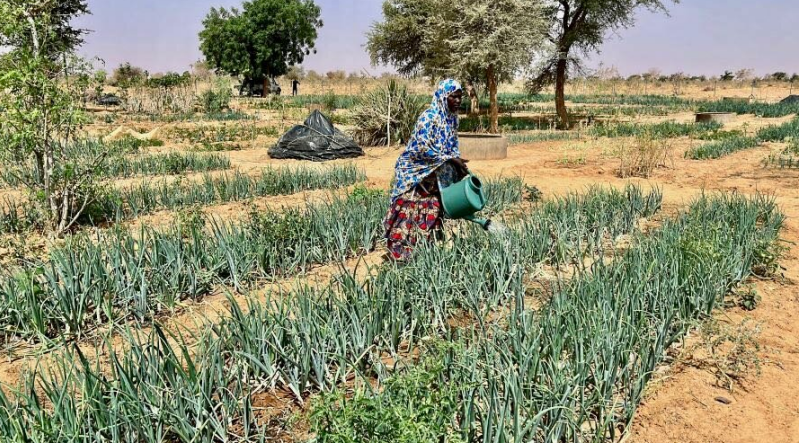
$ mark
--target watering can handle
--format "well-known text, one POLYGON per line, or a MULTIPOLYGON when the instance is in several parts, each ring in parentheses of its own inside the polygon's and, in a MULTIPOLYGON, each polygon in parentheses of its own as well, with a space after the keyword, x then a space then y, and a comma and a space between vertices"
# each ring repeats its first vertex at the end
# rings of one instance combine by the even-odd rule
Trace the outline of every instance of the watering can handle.
POLYGON ((486 198, 483 191, 482 186, 482 182, 477 176, 473 174, 469 174, 467 177, 471 178, 475 178, 481 185, 478 189, 477 193, 479 197, 481 202, 481 206, 485 207, 486 203, 486 198))

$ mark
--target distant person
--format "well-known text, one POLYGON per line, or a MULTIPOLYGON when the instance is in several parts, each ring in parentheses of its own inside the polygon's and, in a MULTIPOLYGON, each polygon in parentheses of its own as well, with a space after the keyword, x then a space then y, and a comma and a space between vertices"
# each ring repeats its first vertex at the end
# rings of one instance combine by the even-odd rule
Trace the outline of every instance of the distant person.
POLYGON ((300 83, 297 79, 293 79, 292 82, 292 94, 293 96, 297 96, 298 94, 298 88, 300 83))
POLYGON ((384 219, 385 236, 390 257, 395 260, 406 261, 418 243, 440 239, 444 216, 439 189, 446 187, 458 181, 469 173, 464 160, 460 158, 458 135, 458 113, 463 97, 463 89, 457 81, 449 79, 440 82, 430 106, 419 118, 410 141, 399 157, 395 168, 396 184, 391 193, 390 207, 384 219))

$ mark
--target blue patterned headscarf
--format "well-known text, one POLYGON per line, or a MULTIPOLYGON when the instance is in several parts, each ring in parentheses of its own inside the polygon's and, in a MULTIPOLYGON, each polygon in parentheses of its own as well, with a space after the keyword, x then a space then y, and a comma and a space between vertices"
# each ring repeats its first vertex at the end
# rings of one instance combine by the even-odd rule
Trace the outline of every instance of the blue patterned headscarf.
POLYGON ((397 183, 391 193, 392 202, 400 196, 414 187, 448 160, 460 157, 459 145, 457 132, 458 124, 457 112, 450 112, 447 102, 448 97, 457 91, 463 91, 460 83, 452 79, 440 81, 430 106, 420 117, 413 134, 406 148, 398 159, 395 169, 397 183))

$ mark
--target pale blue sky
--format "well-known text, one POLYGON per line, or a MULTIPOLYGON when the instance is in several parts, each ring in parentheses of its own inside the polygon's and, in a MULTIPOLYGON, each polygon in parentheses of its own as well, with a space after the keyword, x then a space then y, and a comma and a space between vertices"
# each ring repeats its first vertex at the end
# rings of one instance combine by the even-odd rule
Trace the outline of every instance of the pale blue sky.
MULTIPOLYGON (((715 75, 727 69, 753 68, 759 75, 779 70, 799 73, 799 0, 684 0, 679 4, 670 6, 671 17, 641 11, 635 27, 610 36, 601 53, 592 57, 594 66, 600 62, 617 67, 622 75, 643 72, 655 67, 666 73, 678 72, 715 75)), ((240 6, 242 0, 88 0, 92 15, 80 19, 80 25, 93 30, 82 51, 86 56, 97 56, 104 59, 109 71, 125 60, 154 72, 187 70, 190 64, 201 57, 197 35, 201 28, 201 21, 212 6, 240 6)), ((307 57, 304 67, 322 72, 334 70, 381 72, 386 68, 372 68, 363 46, 366 40, 365 34, 373 22, 381 19, 381 0, 316 0, 321 7, 324 24, 317 42, 317 54, 307 57)))

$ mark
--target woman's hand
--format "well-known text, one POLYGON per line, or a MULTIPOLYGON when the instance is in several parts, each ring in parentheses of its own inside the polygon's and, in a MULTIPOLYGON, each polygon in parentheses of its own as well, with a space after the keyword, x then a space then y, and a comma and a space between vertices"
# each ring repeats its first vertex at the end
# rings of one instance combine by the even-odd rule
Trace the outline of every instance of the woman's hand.
POLYGON ((460 175, 464 176, 469 175, 469 170, 467 164, 470 161, 462 158, 455 158, 451 160, 452 164, 457 168, 460 175))

